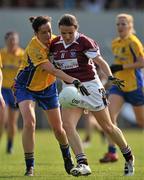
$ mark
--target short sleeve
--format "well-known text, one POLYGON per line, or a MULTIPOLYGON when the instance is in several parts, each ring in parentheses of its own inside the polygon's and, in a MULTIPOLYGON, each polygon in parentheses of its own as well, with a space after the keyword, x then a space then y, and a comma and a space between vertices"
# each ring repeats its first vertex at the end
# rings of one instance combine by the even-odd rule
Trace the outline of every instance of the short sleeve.
POLYGON ((133 51, 137 58, 140 57, 144 57, 144 49, 142 43, 138 40, 136 41, 134 41, 130 43, 130 47, 132 51, 133 51))
POLYGON ((43 63, 48 61, 48 58, 47 51, 44 49, 36 47, 32 48, 30 48, 27 52, 28 57, 31 61, 34 66, 37 66, 43 63))
POLYGON ((85 55, 89 58, 94 58, 98 56, 99 54, 100 56, 100 50, 98 45, 94 40, 90 38, 85 36, 85 38, 83 38, 84 48, 85 50, 84 51, 85 55))

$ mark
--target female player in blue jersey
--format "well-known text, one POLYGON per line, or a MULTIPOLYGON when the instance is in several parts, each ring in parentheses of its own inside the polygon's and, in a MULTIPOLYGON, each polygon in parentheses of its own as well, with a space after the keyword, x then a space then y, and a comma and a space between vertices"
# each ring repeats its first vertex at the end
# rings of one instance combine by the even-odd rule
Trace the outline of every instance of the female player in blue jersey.
MULTIPOLYGON (((140 128, 144 129, 144 95, 143 91, 144 81, 143 76, 142 69, 144 66, 144 53, 143 46, 139 39, 137 38, 135 34, 133 18, 131 15, 127 14, 119 14, 116 18, 116 23, 118 35, 118 37, 113 40, 112 43, 112 50, 114 57, 114 61, 112 65, 111 64, 111 69, 115 77, 122 79, 125 81, 125 86, 121 90, 115 86, 112 86, 110 90, 109 99, 110 104, 109 107, 111 118, 115 125, 116 124, 117 118, 122 107, 125 102, 126 102, 132 105, 138 125, 140 128)), ((118 160, 118 156, 116 152, 116 148, 114 143, 112 142, 114 141, 109 141, 108 151, 100 161, 101 163, 114 162, 118 160)))

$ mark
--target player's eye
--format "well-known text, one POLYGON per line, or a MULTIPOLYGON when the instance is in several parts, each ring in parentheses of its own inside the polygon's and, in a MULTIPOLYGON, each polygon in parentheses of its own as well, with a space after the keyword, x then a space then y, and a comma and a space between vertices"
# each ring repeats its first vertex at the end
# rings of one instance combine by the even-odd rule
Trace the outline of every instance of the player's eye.
POLYGON ((118 26, 123 25, 121 26, 126 26, 128 24, 124 23, 118 23, 116 25, 118 26))

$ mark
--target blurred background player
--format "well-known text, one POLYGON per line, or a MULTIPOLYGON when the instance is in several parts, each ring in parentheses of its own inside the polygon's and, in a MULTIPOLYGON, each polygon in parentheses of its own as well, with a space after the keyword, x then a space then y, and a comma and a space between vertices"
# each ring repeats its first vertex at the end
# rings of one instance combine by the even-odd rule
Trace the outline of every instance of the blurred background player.
POLYGON ((19 111, 15 104, 15 101, 11 88, 14 81, 14 77, 15 77, 19 67, 24 53, 23 49, 19 46, 19 36, 17 32, 16 32, 10 31, 12 32, 7 32, 5 35, 5 47, 0 50, 1 55, 2 59, 2 64, 3 66, 2 71, 3 75, 2 92, 6 105, 4 110, 5 111, 0 114, 0 138, 1 138, 3 131, 6 125, 7 137, 7 147, 6 149, 7 153, 12 153, 13 148, 13 144, 14 138, 16 132, 17 126, 17 120, 19 115, 19 111))
POLYGON ((1 53, 0 55, 0 114, 2 114, 4 110, 5 104, 5 102, 3 98, 1 90, 2 88, 2 83, 3 77, 1 67, 2 69, 1 53))
MULTIPOLYGON (((109 108, 111 118, 114 124, 117 124, 117 118, 122 107, 125 102, 126 102, 132 105, 135 116, 139 127, 143 129, 144 127, 144 96, 143 89, 144 81, 143 76, 142 69, 140 69, 144 67, 144 53, 143 46, 139 39, 136 37, 134 27, 134 21, 132 16, 128 14, 119 14, 116 18, 116 23, 118 35, 118 37, 112 41, 112 50, 115 60, 114 58, 114 62, 111 66, 111 69, 117 79, 118 78, 123 79, 125 82, 125 86, 121 90, 115 86, 111 86, 109 93, 109 97, 108 99, 110 103, 109 108)), ((114 143, 109 138, 109 142, 108 151, 100 161, 101 163, 114 162, 118 160, 118 156, 116 152, 116 148, 114 143)))

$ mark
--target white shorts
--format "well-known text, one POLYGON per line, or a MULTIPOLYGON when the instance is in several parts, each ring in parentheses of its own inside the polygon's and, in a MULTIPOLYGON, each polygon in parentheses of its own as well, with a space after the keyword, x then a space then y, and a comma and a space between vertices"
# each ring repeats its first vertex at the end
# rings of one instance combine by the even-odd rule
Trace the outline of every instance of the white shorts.
MULTIPOLYGON (((103 109, 107 106, 107 102, 105 90, 101 82, 99 80, 99 82, 95 80, 91 80, 93 81, 85 82, 82 83, 87 89, 90 94, 89 96, 83 96, 80 92, 80 101, 76 101, 76 104, 74 100, 73 102, 73 106, 71 107, 78 107, 89 110, 90 111, 99 111, 103 109)), ((63 88, 69 86, 75 86, 71 84, 70 85, 68 84, 63 84, 63 88)))

